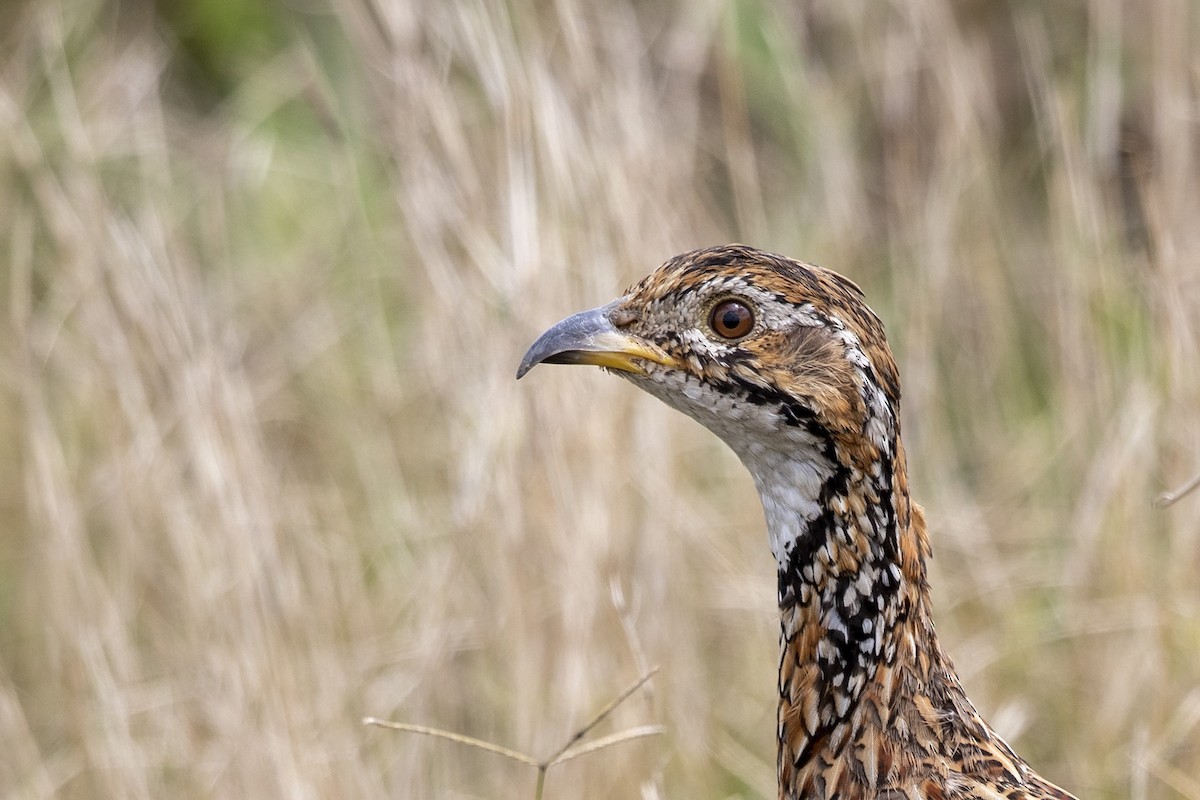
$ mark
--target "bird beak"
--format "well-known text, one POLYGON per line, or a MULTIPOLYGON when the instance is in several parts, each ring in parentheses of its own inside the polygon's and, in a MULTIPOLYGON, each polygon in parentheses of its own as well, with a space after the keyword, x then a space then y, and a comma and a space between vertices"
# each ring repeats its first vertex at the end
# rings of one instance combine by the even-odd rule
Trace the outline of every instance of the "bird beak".
POLYGON ((517 371, 518 380, 539 363, 596 365, 639 375, 647 374, 642 362, 646 361, 669 366, 678 366, 677 362, 652 343, 620 331, 610 322, 609 313, 622 301, 618 300, 607 305, 573 315, 561 321, 543 333, 527 351, 517 371))

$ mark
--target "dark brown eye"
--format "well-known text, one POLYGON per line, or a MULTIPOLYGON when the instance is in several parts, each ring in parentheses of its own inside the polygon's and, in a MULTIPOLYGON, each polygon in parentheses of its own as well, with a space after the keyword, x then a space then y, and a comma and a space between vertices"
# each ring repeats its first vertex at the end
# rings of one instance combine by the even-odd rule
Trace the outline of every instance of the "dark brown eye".
POLYGON ((716 334, 727 339, 738 339, 750 333, 754 324, 753 312, 744 302, 734 299, 728 299, 718 303, 713 307, 709 319, 709 325, 716 334))

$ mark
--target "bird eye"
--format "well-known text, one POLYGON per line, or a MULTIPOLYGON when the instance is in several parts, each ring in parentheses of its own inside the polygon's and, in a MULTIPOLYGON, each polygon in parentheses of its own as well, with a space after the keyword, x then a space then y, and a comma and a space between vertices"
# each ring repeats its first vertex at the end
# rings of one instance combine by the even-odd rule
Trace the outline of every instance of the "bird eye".
POLYGON ((754 324, 754 317, 753 313, 747 304, 739 300, 733 299, 727 299, 716 304, 711 311, 709 319, 709 325, 716 334, 726 339, 738 339, 750 333, 754 324))

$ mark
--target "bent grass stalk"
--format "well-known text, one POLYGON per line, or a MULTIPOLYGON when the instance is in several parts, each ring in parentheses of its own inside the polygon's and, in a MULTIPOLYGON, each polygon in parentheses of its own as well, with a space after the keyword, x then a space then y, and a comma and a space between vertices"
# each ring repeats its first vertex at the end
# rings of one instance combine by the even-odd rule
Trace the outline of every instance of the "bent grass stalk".
POLYGON ((547 758, 541 759, 519 751, 476 738, 432 727, 401 722, 390 721, 368 716, 362 720, 365 725, 435 737, 494 753, 537 768, 538 774, 534 796, 535 800, 542 800, 546 773, 549 768, 581 756, 587 755, 627 741, 664 734, 665 728, 660 725, 643 725, 615 733, 578 747, 573 747, 579 742, 614 710, 640 688, 660 670, 657 666, 650 669, 636 681, 607 704, 586 724, 577 730, 560 748, 547 758))

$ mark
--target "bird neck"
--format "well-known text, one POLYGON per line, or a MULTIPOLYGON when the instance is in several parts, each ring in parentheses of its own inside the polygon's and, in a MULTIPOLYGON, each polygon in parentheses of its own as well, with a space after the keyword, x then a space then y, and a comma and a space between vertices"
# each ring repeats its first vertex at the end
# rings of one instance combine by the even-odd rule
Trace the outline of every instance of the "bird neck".
POLYGON ((825 779, 830 759, 843 751, 857 753, 865 760, 861 773, 875 779, 890 757, 865 750, 860 744, 883 741, 883 729, 914 700, 904 696, 911 659, 924 659, 920 672, 950 675, 929 619, 925 560, 928 548, 922 511, 910 502, 903 448, 897 435, 880 446, 844 447, 831 438, 755 474, 778 567, 778 598, 781 614, 778 738, 781 797, 820 797, 826 792, 810 782, 825 779))

